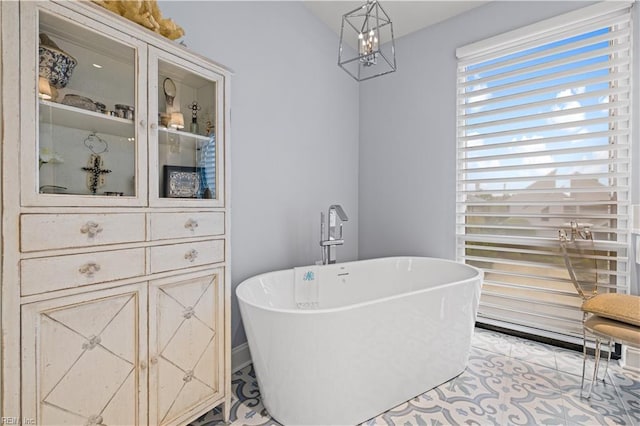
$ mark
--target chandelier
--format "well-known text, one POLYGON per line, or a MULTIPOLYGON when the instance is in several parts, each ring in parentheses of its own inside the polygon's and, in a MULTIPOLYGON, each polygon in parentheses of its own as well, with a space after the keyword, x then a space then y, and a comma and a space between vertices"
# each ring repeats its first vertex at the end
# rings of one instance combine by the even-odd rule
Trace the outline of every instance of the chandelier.
POLYGON ((393 25, 389 17, 376 0, 368 0, 364 5, 343 15, 340 38, 338 65, 342 68, 356 80, 361 81, 369 79, 396 71, 395 49, 393 31, 393 25), (350 55, 351 49, 344 49, 343 44, 350 42, 358 44, 354 55, 350 55))

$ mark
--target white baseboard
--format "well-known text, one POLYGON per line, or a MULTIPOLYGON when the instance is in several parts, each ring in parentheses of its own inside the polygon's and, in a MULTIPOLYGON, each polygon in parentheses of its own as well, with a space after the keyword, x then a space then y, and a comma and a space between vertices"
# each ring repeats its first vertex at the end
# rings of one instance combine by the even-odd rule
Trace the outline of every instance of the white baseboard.
POLYGON ((235 372, 247 366, 252 363, 252 361, 248 343, 244 343, 233 348, 231 353, 232 371, 235 372))
POLYGON ((621 365, 625 369, 632 370, 630 371, 640 372, 640 350, 631 347, 623 346, 622 351, 621 365))

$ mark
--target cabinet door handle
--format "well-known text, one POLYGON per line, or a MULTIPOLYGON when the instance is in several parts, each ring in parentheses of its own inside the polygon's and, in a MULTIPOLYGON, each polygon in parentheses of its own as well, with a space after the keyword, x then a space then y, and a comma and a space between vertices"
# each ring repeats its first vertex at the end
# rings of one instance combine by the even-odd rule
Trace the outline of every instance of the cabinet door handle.
POLYGON ((156 128, 158 127, 156 123, 152 123, 150 126, 152 130, 158 129, 156 128))
POLYGON ((192 263, 195 261, 198 255, 198 251, 194 249, 189 250, 184 256, 185 259, 192 263))
POLYGON ((81 227, 80 232, 83 234, 87 234, 89 238, 93 238, 99 233, 103 231, 103 228, 97 223, 92 221, 88 221, 81 227))
POLYGON ((79 272, 84 275, 88 278, 93 278, 94 274, 98 272, 101 268, 100 265, 94 262, 89 262, 79 267, 79 272))
POLYGON ((87 342, 83 343, 82 348, 89 351, 92 350, 101 343, 101 337, 99 336, 91 335, 87 342))
POLYGON ((153 365, 157 364, 158 360, 159 359, 155 356, 152 356, 150 359, 150 363, 153 365))
POLYGON ((194 376, 193 370, 188 370, 183 377, 183 381, 186 383, 191 382, 189 381, 193 380, 194 376))
POLYGON ((190 230, 193 232, 198 226, 198 221, 191 218, 189 218, 186 222, 184 226, 185 228, 190 230))
POLYGON ((147 363, 143 360, 141 361, 140 362, 140 369, 142 370, 146 370, 147 366, 147 363))
POLYGON ((146 126, 146 122, 144 119, 140 121, 139 124, 141 128, 147 127, 146 126))
POLYGON ((186 308, 185 309, 183 312, 183 317, 186 319, 190 319, 195 313, 194 308, 191 306, 190 306, 186 308))

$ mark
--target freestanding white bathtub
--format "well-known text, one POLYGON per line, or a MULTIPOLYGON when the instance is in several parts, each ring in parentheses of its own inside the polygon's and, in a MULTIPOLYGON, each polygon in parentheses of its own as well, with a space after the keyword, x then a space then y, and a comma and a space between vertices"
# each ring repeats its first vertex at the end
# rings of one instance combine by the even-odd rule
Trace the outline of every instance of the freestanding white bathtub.
POLYGON ((263 274, 246 280, 237 287, 236 291, 263 402, 270 415, 285 425, 354 425, 365 421, 459 375, 466 368, 478 305, 483 274, 480 270, 463 264, 441 259, 404 257, 378 259, 319 266, 319 305, 317 309, 298 309, 294 299, 294 269, 263 274))

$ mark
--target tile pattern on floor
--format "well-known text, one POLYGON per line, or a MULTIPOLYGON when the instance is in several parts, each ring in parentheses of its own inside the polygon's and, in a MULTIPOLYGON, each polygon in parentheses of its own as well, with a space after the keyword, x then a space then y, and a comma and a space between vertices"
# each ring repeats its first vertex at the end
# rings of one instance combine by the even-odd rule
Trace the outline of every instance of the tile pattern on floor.
MULTIPOLYGON (((362 426, 387 426, 496 425, 640 425, 640 374, 621 369, 615 361, 611 362, 605 383, 598 381, 589 400, 580 397, 582 354, 572 351, 476 327, 467 369, 459 376, 363 423, 362 426)), ((231 415, 231 425, 281 425, 271 417, 262 404, 253 366, 251 365, 235 373, 232 380, 233 400, 231 415)), ((193 422, 191 426, 223 425, 220 409, 215 409, 193 422)), ((600 378, 605 370, 602 363, 600 378)))

